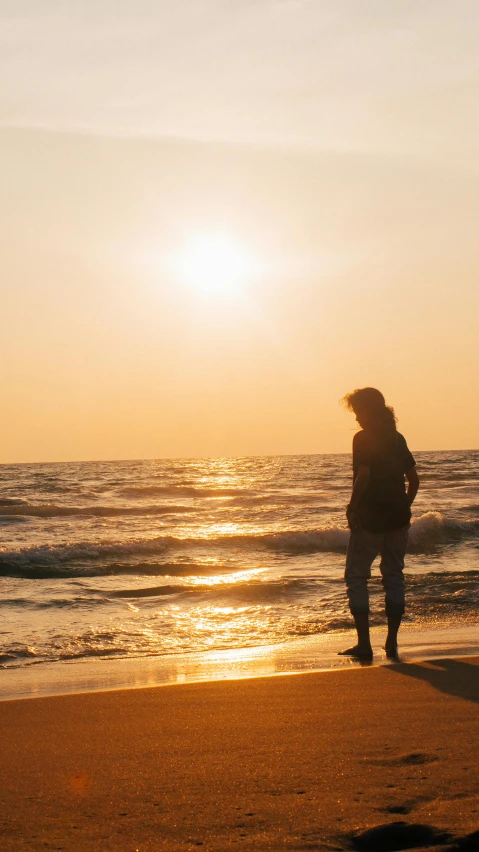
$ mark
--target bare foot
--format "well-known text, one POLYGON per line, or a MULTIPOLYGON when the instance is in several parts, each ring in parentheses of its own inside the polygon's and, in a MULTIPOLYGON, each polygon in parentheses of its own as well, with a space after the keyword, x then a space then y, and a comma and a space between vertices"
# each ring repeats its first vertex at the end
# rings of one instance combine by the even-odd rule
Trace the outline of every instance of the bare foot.
POLYGON ((398 650, 398 646, 396 642, 390 642, 386 641, 384 648, 386 653, 386 657, 390 660, 394 660, 395 661, 399 660, 398 650))
POLYGON ((338 652, 338 655, 351 657, 362 660, 372 660, 373 656, 373 651, 371 646, 363 646, 357 645, 343 651, 338 652))

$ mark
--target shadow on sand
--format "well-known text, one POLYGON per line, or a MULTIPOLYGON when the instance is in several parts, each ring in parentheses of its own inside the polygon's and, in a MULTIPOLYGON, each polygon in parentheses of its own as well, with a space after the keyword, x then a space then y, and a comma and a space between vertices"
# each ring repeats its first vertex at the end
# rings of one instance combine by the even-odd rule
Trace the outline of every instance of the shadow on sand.
POLYGON ((387 670, 396 674, 404 675, 425 681, 441 692, 474 702, 479 702, 479 661, 445 658, 419 663, 399 663, 388 666, 387 670))

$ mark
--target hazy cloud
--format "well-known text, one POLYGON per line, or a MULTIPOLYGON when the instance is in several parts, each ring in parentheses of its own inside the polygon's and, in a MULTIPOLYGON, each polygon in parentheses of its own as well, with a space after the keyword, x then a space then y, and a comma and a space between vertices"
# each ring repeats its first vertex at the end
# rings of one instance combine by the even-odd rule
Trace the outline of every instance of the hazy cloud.
POLYGON ((0 3, 0 121, 3 125, 36 126, 107 133, 217 139, 254 144, 295 145, 321 148, 400 152, 441 157, 472 157, 479 141, 479 123, 475 107, 479 84, 479 63, 475 35, 479 21, 479 5, 472 3, 364 0, 325 2, 302 0, 183 0, 175 5, 168 2, 85 0, 81 3, 18 1, 0 3))

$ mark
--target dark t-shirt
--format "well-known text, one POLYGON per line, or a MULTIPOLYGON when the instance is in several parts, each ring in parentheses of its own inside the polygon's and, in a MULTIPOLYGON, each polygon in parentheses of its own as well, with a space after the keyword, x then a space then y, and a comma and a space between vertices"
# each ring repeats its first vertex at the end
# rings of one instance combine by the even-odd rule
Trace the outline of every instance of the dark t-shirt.
POLYGON ((353 438, 353 470, 355 479, 360 466, 367 466, 370 470, 370 478, 367 488, 358 505, 358 516, 362 527, 371 532, 378 533, 401 528, 410 524, 411 512, 406 495, 405 472, 415 466, 415 461, 408 448, 405 438, 398 431, 387 437, 381 438, 361 430, 353 438))

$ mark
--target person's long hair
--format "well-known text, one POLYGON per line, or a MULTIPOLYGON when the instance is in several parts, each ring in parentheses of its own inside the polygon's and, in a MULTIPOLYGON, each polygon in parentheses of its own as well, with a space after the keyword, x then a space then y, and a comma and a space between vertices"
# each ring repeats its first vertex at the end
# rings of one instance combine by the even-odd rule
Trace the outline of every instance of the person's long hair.
POLYGON ((345 395, 342 401, 348 409, 360 417, 362 428, 378 438, 386 439, 394 436, 396 432, 396 418, 393 407, 387 405, 383 394, 375 388, 367 387, 365 388, 357 389, 350 393, 345 395))

